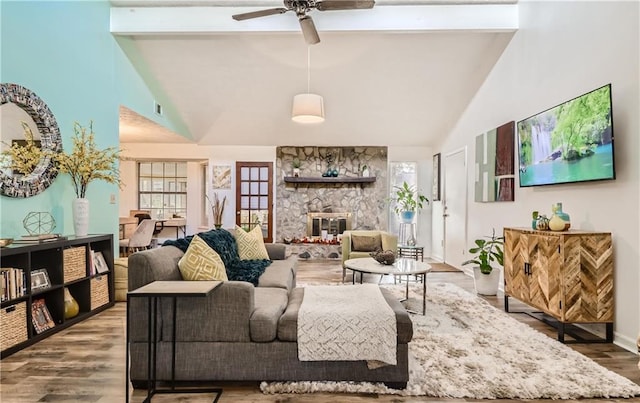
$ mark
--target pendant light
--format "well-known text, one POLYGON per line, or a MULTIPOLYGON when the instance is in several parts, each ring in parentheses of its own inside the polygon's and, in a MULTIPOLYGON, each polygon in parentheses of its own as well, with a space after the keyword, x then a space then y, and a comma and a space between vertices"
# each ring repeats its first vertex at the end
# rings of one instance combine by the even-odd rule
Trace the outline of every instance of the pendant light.
POLYGON ((307 93, 298 94, 294 96, 292 111, 292 120, 299 123, 319 123, 325 121, 324 110, 323 97, 317 94, 310 93, 310 48, 308 45, 307 52, 307 93))

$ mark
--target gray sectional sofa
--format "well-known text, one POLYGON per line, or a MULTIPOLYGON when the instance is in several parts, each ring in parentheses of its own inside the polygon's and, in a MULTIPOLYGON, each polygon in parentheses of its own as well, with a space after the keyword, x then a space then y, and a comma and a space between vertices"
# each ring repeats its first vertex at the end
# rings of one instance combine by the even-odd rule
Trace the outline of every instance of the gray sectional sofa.
MULTIPOLYGON (((248 282, 226 281, 207 298, 177 298, 176 368, 176 381, 360 381, 383 382, 391 387, 404 388, 408 379, 408 343, 412 337, 412 323, 404 307, 390 295, 385 294, 385 298, 396 314, 398 334, 397 365, 369 370, 365 361, 334 361, 302 362, 297 359, 297 316, 304 294, 304 288, 296 288, 296 256, 285 258, 284 244, 266 244, 268 252, 273 262, 261 276, 257 287, 248 282)), ((182 280, 177 264, 184 252, 173 245, 135 253, 129 257, 128 272, 128 287, 131 291, 155 280, 182 280)), ((147 300, 135 298, 131 302, 131 315, 129 324, 131 361, 130 366, 131 379, 135 387, 146 387, 147 371, 147 300)), ((170 359, 172 332, 172 306, 168 300, 161 300, 159 306, 157 380, 170 380, 170 359)))

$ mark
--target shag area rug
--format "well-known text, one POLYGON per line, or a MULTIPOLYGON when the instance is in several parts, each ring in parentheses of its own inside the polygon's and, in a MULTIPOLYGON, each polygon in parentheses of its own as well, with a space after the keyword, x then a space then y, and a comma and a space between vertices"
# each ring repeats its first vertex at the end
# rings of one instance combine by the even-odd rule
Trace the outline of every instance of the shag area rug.
MULTIPOLYGON (((486 301, 450 283, 427 284, 427 316, 412 315, 414 334, 409 346, 410 378, 406 390, 392 390, 381 384, 342 382, 262 382, 261 387, 262 393, 309 393, 318 392, 371 393, 456 398, 491 399, 566 399, 627 397, 640 396, 640 386, 598 364, 592 360, 553 339, 510 317, 505 313, 489 305, 486 301)), ((422 292, 414 289, 410 296, 409 307, 421 311, 421 299, 413 299, 422 292)), ((388 286, 399 298, 403 296, 404 285, 396 286, 388 286)))

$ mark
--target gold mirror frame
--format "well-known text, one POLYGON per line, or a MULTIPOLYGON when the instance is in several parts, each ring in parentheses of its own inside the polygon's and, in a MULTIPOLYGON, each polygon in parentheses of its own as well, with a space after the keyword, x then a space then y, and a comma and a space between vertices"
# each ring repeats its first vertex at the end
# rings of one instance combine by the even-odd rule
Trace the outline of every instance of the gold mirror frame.
MULTIPOLYGON (((53 152, 58 153, 62 151, 62 143, 60 131, 55 117, 44 101, 30 90, 17 84, 9 83, 0 83, 0 106, 9 103, 15 104, 27 113, 34 121, 38 129, 43 150, 49 153, 53 152)), ((57 175, 53 160, 46 154, 39 162, 31 173, 25 175, 15 174, 10 175, 5 172, 0 171, 0 195, 11 197, 25 198, 37 195, 49 187, 57 175)))

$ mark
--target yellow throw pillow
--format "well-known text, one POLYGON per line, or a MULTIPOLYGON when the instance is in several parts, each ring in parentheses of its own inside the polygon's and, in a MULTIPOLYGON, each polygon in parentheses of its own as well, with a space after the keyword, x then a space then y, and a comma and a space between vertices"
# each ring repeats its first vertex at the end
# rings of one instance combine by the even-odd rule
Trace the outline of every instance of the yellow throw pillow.
POLYGON ((228 281, 225 266, 217 252, 210 247, 203 239, 195 234, 187 250, 178 263, 179 269, 184 280, 194 281, 195 280, 211 280, 228 281))
POLYGON ((253 230, 247 232, 240 227, 236 225, 235 237, 237 243, 239 256, 241 260, 269 259, 268 253, 264 244, 262 232, 260 226, 255 226, 253 230))

